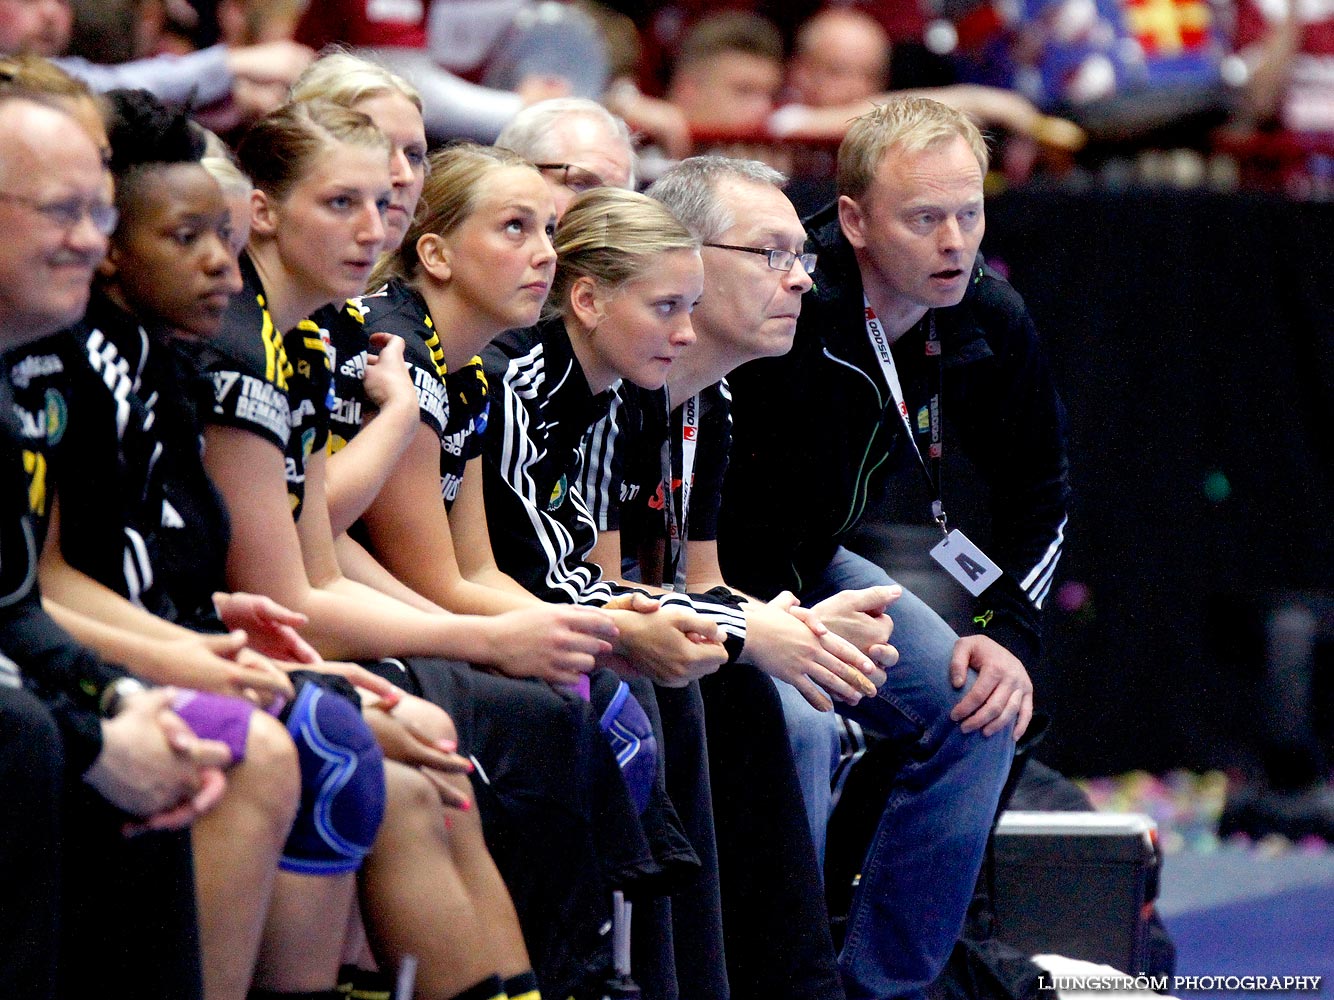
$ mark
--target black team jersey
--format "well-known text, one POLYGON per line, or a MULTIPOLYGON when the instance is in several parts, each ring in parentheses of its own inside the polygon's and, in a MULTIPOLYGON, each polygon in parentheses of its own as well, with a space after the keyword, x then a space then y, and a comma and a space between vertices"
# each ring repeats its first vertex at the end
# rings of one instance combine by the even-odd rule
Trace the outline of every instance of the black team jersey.
POLYGON ((89 768, 101 750, 99 705, 105 686, 125 673, 104 662, 65 633, 43 610, 37 580, 37 559, 43 545, 50 514, 51 488, 50 472, 69 426, 69 372, 79 358, 75 340, 62 333, 8 353, 0 361, 0 498, 0 684, 23 683, 42 699, 59 725, 65 749, 67 774, 75 778, 89 768))
MULTIPOLYGON (((485 494, 491 538, 498 566, 545 601, 599 605, 626 589, 602 580, 599 567, 587 558, 597 539, 598 523, 582 494, 584 435, 620 400, 619 387, 594 395, 575 354, 561 318, 528 329, 507 331, 482 354, 497 405, 492 409, 492 432, 485 436, 485 494)), ((745 618, 735 599, 713 593, 706 595, 668 595, 666 603, 684 602, 719 623, 733 660, 745 639, 745 618)))
POLYGON ((275 328, 261 281, 249 257, 244 253, 240 260, 244 289, 233 297, 219 333, 200 350, 200 361, 212 382, 212 397, 201 415, 206 422, 246 430, 276 445, 284 453, 288 493, 294 520, 299 518, 304 497, 306 466, 310 455, 328 443, 329 416, 333 401, 331 348, 327 332, 306 318, 284 334, 275 328))
MULTIPOLYGON (((684 418, 685 405, 677 405, 669 416, 667 392, 623 384, 607 416, 589 429, 583 441, 584 467, 581 489, 600 530, 620 530, 624 555, 638 560, 646 582, 659 583, 674 519, 679 536, 683 494, 682 483, 686 428, 684 418), (670 465, 670 486, 664 481, 670 465)), ((689 508, 684 536, 687 541, 716 541, 722 482, 731 445, 730 393, 725 379, 702 390, 694 402, 696 416, 689 431, 694 453, 689 508)), ((685 565, 677 567, 679 578, 685 565)))
POLYGON ((380 331, 401 336, 405 343, 405 357, 417 393, 420 419, 438 435, 441 447, 441 496, 448 508, 457 496, 468 461, 480 455, 489 413, 488 383, 479 356, 455 372, 446 371, 438 335, 423 298, 407 284, 396 278, 376 292, 348 302, 342 310, 327 309, 316 314, 315 321, 329 329, 338 363, 334 371, 333 450, 337 451, 360 430, 370 402, 364 394, 364 376, 369 334, 380 331))
POLYGON ((224 570, 229 532, 225 506, 205 474, 201 454, 201 428, 190 400, 209 387, 198 373, 192 344, 149 331, 105 297, 95 293, 84 322, 74 333, 84 356, 71 372, 73 413, 63 447, 78 457, 64 462, 56 481, 60 496, 62 552, 71 565, 162 618, 202 631, 219 631, 210 596, 226 587, 224 570))

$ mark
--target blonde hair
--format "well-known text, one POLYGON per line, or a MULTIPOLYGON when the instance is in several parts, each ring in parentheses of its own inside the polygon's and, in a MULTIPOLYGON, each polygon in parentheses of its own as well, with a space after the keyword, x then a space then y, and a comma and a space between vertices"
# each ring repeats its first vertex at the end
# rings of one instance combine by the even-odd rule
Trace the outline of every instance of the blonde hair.
POLYGON ((92 135, 99 144, 104 141, 109 108, 106 98, 92 91, 83 81, 71 76, 50 60, 31 54, 0 55, 0 90, 50 98, 56 107, 67 112, 86 128, 87 124, 81 119, 79 106, 83 105, 102 126, 103 136, 92 135))
POLYGON ((213 132, 195 123, 194 127, 204 136, 204 153, 200 163, 220 186, 225 196, 248 195, 253 189, 253 185, 248 177, 238 167, 229 147, 213 132))
POLYGON ((379 64, 345 51, 335 49, 323 55, 309 66, 292 85, 288 99, 294 102, 325 101, 350 109, 362 101, 387 94, 398 94, 409 100, 420 111, 424 110, 420 92, 405 79, 379 64))
POLYGON ((391 148, 389 141, 367 115, 325 101, 289 103, 260 118, 242 138, 237 148, 237 160, 241 170, 250 177, 255 186, 272 198, 281 201, 309 170, 318 155, 333 144, 342 143, 363 148, 384 150, 387 159, 391 148))
POLYGON ((548 315, 563 312, 567 307, 570 290, 580 277, 590 277, 612 291, 644 274, 657 255, 674 250, 699 250, 700 241, 658 201, 638 193, 612 188, 598 188, 578 196, 569 206, 559 225, 554 243, 558 261, 556 273, 547 307, 548 315))
POLYGON ((250 180, 240 169, 230 157, 206 155, 199 162, 218 184, 225 196, 248 195, 254 188, 250 180))
POLYGON ((909 153, 916 153, 960 137, 966 141, 985 175, 990 161, 984 137, 975 124, 962 112, 931 99, 906 96, 892 99, 855 119, 849 128, 839 148, 837 160, 837 192, 855 199, 861 198, 870 186, 885 155, 894 147, 909 153))
POLYGON ((56 97, 95 99, 92 90, 83 82, 71 76, 50 60, 31 54, 14 54, 0 57, 0 83, 13 85, 32 91, 56 97))
POLYGON ((415 278, 419 261, 416 243, 426 234, 450 235, 472 214, 485 177, 496 170, 509 167, 525 167, 536 170, 529 161, 511 150, 461 141, 437 151, 429 157, 427 175, 415 215, 400 246, 382 255, 373 270, 368 287, 377 288, 394 277, 410 281, 415 278))

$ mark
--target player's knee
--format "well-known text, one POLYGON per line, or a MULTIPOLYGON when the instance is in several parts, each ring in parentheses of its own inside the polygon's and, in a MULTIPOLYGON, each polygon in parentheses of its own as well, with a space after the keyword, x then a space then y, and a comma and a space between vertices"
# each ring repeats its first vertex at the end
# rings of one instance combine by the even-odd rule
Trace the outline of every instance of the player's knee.
POLYGON ((397 820, 403 817, 419 816, 440 810, 439 796, 431 782, 419 769, 393 761, 386 761, 384 770, 386 790, 386 812, 397 820))
POLYGON ((356 870, 373 843, 384 814, 386 789, 382 752, 356 706, 313 683, 305 683, 298 693, 286 725, 298 751, 302 783, 301 806, 284 850, 282 868, 305 874, 342 874, 356 870))
POLYGON ((246 740, 246 761, 242 766, 256 774, 257 780, 253 783, 257 800, 264 810, 277 823, 290 827, 299 805, 301 796, 301 774, 296 746, 287 730, 276 718, 256 710, 252 715, 246 740))
POLYGON ((432 734, 436 739, 453 741, 457 743, 458 739, 458 731, 452 717, 448 713, 442 712, 436 728, 438 732, 432 734))

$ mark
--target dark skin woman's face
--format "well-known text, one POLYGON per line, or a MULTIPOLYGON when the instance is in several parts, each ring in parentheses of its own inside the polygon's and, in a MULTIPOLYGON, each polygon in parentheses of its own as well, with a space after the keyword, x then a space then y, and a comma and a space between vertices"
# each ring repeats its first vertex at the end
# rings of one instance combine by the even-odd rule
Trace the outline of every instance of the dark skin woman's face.
POLYGON ((202 166, 193 163, 162 166, 132 179, 124 200, 124 211, 103 268, 108 294, 142 321, 160 323, 186 336, 206 338, 216 334, 231 295, 240 291, 241 278, 231 240, 230 214, 220 187, 202 166))

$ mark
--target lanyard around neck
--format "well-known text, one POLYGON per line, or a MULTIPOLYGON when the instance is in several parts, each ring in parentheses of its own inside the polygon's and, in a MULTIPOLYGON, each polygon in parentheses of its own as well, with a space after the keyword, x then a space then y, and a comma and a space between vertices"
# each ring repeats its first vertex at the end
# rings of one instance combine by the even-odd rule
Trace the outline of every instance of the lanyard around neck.
POLYGON ((924 347, 924 355, 933 371, 933 385, 924 414, 919 413, 918 420, 927 420, 929 435, 928 453, 924 456, 919 446, 888 338, 872 306, 864 294, 864 312, 867 335, 914 453, 927 482, 932 498, 931 509, 933 518, 944 533, 948 534, 941 487, 941 461, 943 454, 943 431, 941 413, 942 358, 941 345, 936 328, 934 310, 928 311, 924 347))
POLYGON ((668 537, 668 549, 663 575, 664 583, 671 582, 676 590, 684 590, 686 568, 685 549, 688 533, 688 519, 698 438, 700 397, 696 394, 686 400, 682 407, 681 454, 682 463, 681 486, 681 503, 678 511, 673 487, 672 448, 672 404, 669 393, 664 392, 668 433, 660 454, 662 473, 663 506, 668 537))

